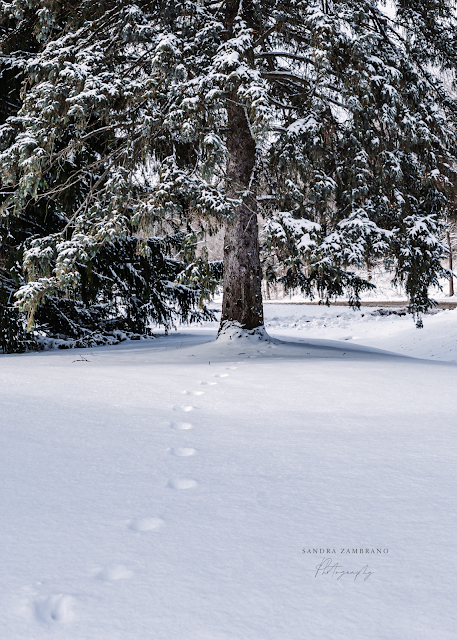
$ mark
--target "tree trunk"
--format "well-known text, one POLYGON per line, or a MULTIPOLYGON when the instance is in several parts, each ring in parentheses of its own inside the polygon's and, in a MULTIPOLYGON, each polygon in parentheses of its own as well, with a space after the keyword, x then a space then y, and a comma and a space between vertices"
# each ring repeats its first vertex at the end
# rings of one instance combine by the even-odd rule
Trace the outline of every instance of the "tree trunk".
POLYGON ((263 310, 261 290, 261 271, 259 253, 258 224, 255 209, 249 205, 256 203, 251 198, 249 203, 245 203, 238 209, 236 219, 233 224, 227 227, 224 242, 224 272, 221 329, 228 322, 236 322, 248 330, 263 326, 263 310))
MULTIPOLYGON (((257 208, 255 197, 250 193, 243 198, 243 203, 238 209, 234 220, 227 225, 224 242, 224 271, 222 311, 220 331, 230 323, 238 323, 248 331, 263 326, 263 310, 261 288, 261 271, 259 251, 257 208)), ((226 95, 228 126, 227 142, 228 156, 226 170, 226 190, 229 197, 236 198, 249 189, 256 160, 256 145, 252 135, 246 111, 239 103, 236 88, 226 95)), ((226 26, 228 35, 232 33, 233 22, 238 10, 239 0, 229 0, 226 4, 226 26)))
MULTIPOLYGON (((449 268, 452 272, 453 270, 453 264, 452 247, 450 235, 449 230, 446 233, 447 236, 447 240, 450 252, 449 255, 449 268)), ((449 282, 449 295, 450 297, 454 296, 454 283, 452 275, 449 282)))

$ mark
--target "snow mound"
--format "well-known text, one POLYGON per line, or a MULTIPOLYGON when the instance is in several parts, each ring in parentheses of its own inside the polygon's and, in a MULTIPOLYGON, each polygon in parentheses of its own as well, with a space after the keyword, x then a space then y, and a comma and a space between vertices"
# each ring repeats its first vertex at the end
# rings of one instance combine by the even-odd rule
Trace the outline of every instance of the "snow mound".
POLYGON ((238 342, 240 339, 243 343, 256 344, 260 341, 271 342, 272 340, 266 331, 265 326, 258 327, 251 330, 244 329, 242 325, 237 322, 224 322, 221 327, 218 334, 217 341, 222 342, 229 343, 234 340, 238 342))

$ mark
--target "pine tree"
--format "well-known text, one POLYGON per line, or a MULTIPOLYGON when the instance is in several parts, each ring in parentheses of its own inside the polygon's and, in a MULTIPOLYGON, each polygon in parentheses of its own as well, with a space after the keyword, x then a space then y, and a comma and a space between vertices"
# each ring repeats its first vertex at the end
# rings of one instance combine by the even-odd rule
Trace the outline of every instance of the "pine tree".
MULTIPOLYGON (((18 292, 22 308, 32 312, 40 299, 80 281, 76 265, 90 262, 106 242, 126 236, 129 223, 136 225, 139 237, 151 222, 178 229, 198 222, 205 230, 223 222, 227 228, 224 251, 224 291, 221 329, 237 325, 253 331, 263 326, 257 213, 266 216, 265 268, 269 276, 311 294, 316 286, 327 298, 347 291, 353 304, 358 304, 360 292, 373 286, 352 270, 381 257, 394 271, 395 281, 404 283, 416 319, 432 305, 427 290, 449 272, 441 265, 447 249, 439 239, 455 177, 455 121, 457 106, 434 70, 455 69, 457 40, 453 3, 447 0, 397 0, 395 16, 388 15, 381 4, 364 0, 228 0, 105 2, 42 0, 35 2, 37 37, 46 44, 26 65, 22 110, 2 127, 2 180, 12 188, 3 209, 11 216, 34 200, 64 192, 69 184, 89 179, 90 187, 81 206, 72 215, 66 239, 43 238, 24 256, 31 280, 18 292), (79 164, 92 141, 103 134, 109 141, 100 155, 84 167, 79 164), (45 177, 63 163, 73 166, 68 177, 53 176, 52 186, 45 177), (44 274, 41 266, 50 252, 54 257, 52 273, 44 274)), ((1 3, 3 14, 25 21, 30 10, 27 0, 1 3)))

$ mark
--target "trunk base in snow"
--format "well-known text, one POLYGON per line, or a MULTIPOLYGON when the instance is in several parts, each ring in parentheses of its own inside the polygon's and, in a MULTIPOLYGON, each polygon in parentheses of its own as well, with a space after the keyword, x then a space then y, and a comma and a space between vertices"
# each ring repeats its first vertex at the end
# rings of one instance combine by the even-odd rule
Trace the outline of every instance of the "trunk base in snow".
POLYGON ((263 325, 252 329, 245 329, 239 322, 233 321, 223 321, 218 333, 217 340, 226 342, 242 339, 243 341, 256 342, 260 341, 269 342, 275 342, 269 335, 263 325))

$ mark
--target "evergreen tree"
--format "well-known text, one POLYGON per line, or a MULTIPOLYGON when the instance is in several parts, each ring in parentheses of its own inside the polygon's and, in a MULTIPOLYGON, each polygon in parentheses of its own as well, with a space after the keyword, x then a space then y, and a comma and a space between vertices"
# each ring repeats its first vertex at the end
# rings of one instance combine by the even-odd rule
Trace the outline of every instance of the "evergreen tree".
MULTIPOLYGON (((5 208, 0 218, 0 349, 7 352, 36 348, 51 341, 61 346, 81 346, 117 342, 126 335, 146 334, 151 320, 168 328, 177 320, 192 322, 213 317, 204 305, 204 298, 214 292, 222 272, 220 263, 208 263, 204 252, 198 257, 196 253, 198 234, 190 227, 186 230, 169 227, 165 233, 152 237, 143 234, 141 255, 137 252, 138 240, 133 234, 129 208, 124 213, 124 226, 121 234, 106 238, 92 254, 74 255, 74 276, 71 286, 63 287, 64 292, 52 286, 36 297, 32 311, 36 330, 33 335, 24 332, 25 317, 13 304, 18 287, 26 284, 21 270, 24 262, 31 281, 37 273, 45 280, 56 267, 56 246, 72 237, 74 230, 70 215, 84 204, 95 180, 100 179, 103 165, 98 161, 113 142, 109 132, 101 132, 70 159, 63 157, 58 164, 48 167, 42 176, 44 185, 65 185, 26 202, 14 211, 5 208), (78 181, 71 178, 78 170, 85 173, 78 181), (86 170, 95 162, 96 168, 91 172, 86 170)), ((3 55, 0 82, 0 123, 10 118, 3 132, 15 118, 21 107, 20 89, 26 65, 40 49, 33 30, 39 16, 36 11, 27 11, 24 20, 11 20, 10 16, 4 17, 1 43, 3 55)), ((69 144, 73 133, 71 126, 59 140, 61 147, 69 144)), ((4 189, 2 196, 6 202, 14 191, 14 187, 4 189)), ((61 13, 55 30, 62 31, 62 20, 68 17, 61 13)))
MULTIPOLYGON (((35 32, 44 47, 26 63, 22 110, 2 127, 2 180, 12 188, 3 210, 10 216, 42 198, 56 197, 71 185, 87 181, 90 188, 70 218, 65 237, 50 235, 37 239, 24 257, 30 280, 17 294, 22 308, 32 312, 40 300, 58 290, 77 286, 81 278, 77 264, 88 264, 107 242, 126 236, 129 223, 136 225, 140 236, 151 222, 177 229, 198 222, 206 229, 224 221, 227 229, 224 247, 224 292, 221 328, 237 325, 253 331, 263 325, 257 212, 266 216, 265 268, 269 275, 311 294, 315 286, 327 297, 347 292, 355 305, 361 292, 373 285, 354 274, 353 268, 382 257, 395 272, 395 281, 404 283, 412 311, 419 317, 432 303, 427 290, 449 272, 441 266, 447 249, 439 239, 448 204, 447 194, 455 182, 455 104, 433 69, 456 69, 456 23, 451 0, 396 0, 394 17, 387 14, 381 3, 365 0, 274 0, 90 1, 40 0, 33 3, 36 13, 35 32), (88 165, 81 161, 93 141, 104 135, 109 142, 88 165), (61 176, 57 170, 63 163, 70 173, 61 176), (46 178, 54 170, 52 185, 46 178)), ((24 0, 0 3, 4 16, 26 22, 30 3, 24 0)))

